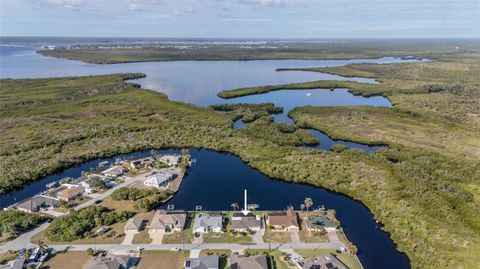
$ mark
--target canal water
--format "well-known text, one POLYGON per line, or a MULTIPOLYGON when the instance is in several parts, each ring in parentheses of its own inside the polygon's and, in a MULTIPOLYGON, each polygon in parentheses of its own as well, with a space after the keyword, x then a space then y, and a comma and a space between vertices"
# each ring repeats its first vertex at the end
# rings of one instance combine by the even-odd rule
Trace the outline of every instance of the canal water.
MULTIPOLYGON (((187 170, 187 177, 183 180, 181 188, 168 203, 174 205, 175 209, 194 210, 197 205, 201 205, 204 210, 228 210, 233 202, 243 203, 243 190, 247 188, 249 203, 256 203, 260 205, 259 210, 280 210, 292 206, 299 210, 301 204, 307 196, 313 199, 314 208, 322 206, 329 209, 335 209, 339 220, 347 236, 359 249, 358 256, 364 267, 368 269, 381 268, 400 269, 409 268, 409 262, 406 256, 397 252, 395 246, 386 233, 381 230, 366 207, 359 203, 345 196, 329 192, 321 188, 273 180, 247 165, 234 155, 199 149, 190 149, 191 156, 197 161, 187 170)), ((1 206, 5 207, 19 200, 29 197, 45 189, 45 184, 67 177, 79 177, 82 171, 96 168, 100 162, 107 161, 113 162, 117 158, 138 158, 150 155, 150 151, 139 151, 134 153, 118 155, 113 157, 94 160, 65 170, 59 173, 51 175, 24 188, 1 196, 1 206)), ((180 153, 180 150, 161 150, 160 154, 175 153, 180 153)))
MULTIPOLYGON (((364 78, 350 78, 314 72, 284 71, 276 72, 277 68, 336 66, 361 62, 384 63, 414 61, 389 57, 377 59, 335 60, 282 60, 260 61, 191 61, 136 63, 105 65, 98 65, 40 56, 33 51, 38 48, 38 44, 24 44, 20 46, 0 46, 0 78, 28 78, 74 76, 134 72, 146 73, 148 77, 133 81, 145 88, 166 93, 171 100, 186 102, 202 106, 207 106, 212 104, 246 102, 251 103, 272 102, 277 106, 282 106, 286 109, 283 114, 274 116, 278 122, 291 122, 287 115, 288 111, 296 106, 313 105, 352 105, 391 106, 387 99, 380 97, 366 98, 352 95, 344 89, 331 90, 317 90, 281 91, 226 100, 221 99, 216 95, 219 90, 262 85, 301 82, 326 79, 349 80, 370 83, 377 83, 374 79, 364 78)), ((305 197, 311 197, 316 204, 335 209, 348 237, 359 249, 359 257, 365 268, 410 268, 407 256, 398 252, 386 233, 381 230, 375 222, 365 206, 347 197, 328 192, 324 189, 272 180, 243 163, 235 156, 209 151, 192 149, 192 156, 198 160, 196 164, 188 170, 189 174, 179 191, 170 202, 177 208, 192 209, 197 205, 202 205, 204 209, 227 209, 232 202, 241 202, 243 189, 248 189, 250 202, 260 203, 261 209, 281 209, 291 205, 298 208, 305 197)), ((151 153, 147 151, 116 156, 112 158, 94 160, 68 169, 35 182, 19 190, 0 196, 0 205, 4 207, 18 201, 32 196, 44 190, 45 184, 67 177, 78 177, 81 171, 96 167, 101 161, 130 156, 142 157, 151 153)), ((330 143, 352 143, 348 147, 363 147, 367 152, 377 148, 346 141, 334 141, 320 132, 312 131, 321 141, 320 148, 328 149, 330 143)), ((235 125, 238 129, 243 124, 236 122, 235 125)))

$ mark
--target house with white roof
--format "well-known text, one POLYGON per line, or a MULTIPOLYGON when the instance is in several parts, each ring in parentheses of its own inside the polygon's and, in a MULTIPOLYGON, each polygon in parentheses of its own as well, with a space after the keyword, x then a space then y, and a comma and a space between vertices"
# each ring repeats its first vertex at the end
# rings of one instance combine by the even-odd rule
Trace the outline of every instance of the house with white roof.
POLYGON ((165 187, 167 187, 170 181, 173 180, 173 174, 169 172, 158 172, 148 177, 143 181, 146 186, 158 188, 165 187))
POLYGON ((195 218, 193 226, 193 233, 197 233, 222 232, 223 224, 223 217, 221 214, 215 215, 213 215, 205 213, 200 213, 195 216, 195 218))

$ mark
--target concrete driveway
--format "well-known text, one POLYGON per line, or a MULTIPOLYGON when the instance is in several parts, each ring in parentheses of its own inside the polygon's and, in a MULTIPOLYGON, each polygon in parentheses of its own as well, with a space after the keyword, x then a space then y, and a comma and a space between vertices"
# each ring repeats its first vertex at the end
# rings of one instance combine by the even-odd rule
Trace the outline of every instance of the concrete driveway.
POLYGON ((263 236, 265 232, 265 230, 263 229, 259 230, 261 231, 256 231, 252 236, 252 241, 255 243, 263 243, 263 236))
POLYGON ((301 243, 300 236, 299 237, 299 232, 297 231, 290 231, 289 234, 290 232, 291 241, 293 244, 297 243, 301 243))
POLYGON ((194 245, 198 245, 203 243, 203 235, 204 234, 200 233, 199 237, 194 236, 192 244, 194 245))
POLYGON ((134 236, 139 232, 131 231, 125 231, 125 237, 122 243, 120 244, 125 245, 131 245, 133 242, 134 236))
POLYGON ((161 245, 162 243, 163 238, 165 233, 164 231, 151 231, 149 230, 148 232, 150 237, 152 240, 153 241, 149 244, 156 245, 161 245))

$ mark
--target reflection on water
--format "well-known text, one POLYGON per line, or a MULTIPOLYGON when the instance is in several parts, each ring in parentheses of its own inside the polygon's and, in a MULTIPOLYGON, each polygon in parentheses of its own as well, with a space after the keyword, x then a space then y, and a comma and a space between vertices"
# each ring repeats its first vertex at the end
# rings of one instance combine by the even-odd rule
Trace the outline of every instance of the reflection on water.
POLYGON ((170 100, 181 101, 203 106, 225 102, 216 95, 220 90, 262 85, 268 85, 310 81, 326 79, 343 80, 349 80, 370 83, 375 83, 375 80, 368 78, 349 78, 333 75, 314 72, 288 71, 276 72, 277 68, 338 66, 353 63, 367 62, 374 63, 388 63, 402 61, 415 61, 389 57, 378 59, 328 60, 277 60, 255 61, 186 61, 152 62, 119 64, 101 65, 41 56, 34 53, 35 47, 0 46, 1 57, 0 66, 0 78, 25 78, 73 76, 133 72, 141 72, 147 74, 146 78, 132 81, 145 88, 163 92, 167 94, 170 100))

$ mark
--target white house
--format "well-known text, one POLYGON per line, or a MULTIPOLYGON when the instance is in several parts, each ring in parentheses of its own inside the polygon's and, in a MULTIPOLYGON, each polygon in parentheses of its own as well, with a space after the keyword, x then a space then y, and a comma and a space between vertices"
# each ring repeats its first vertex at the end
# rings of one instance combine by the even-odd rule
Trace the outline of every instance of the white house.
POLYGON ((180 157, 176 155, 164 155, 159 158, 158 161, 165 163, 171 167, 176 166, 178 164, 180 157))
POLYGON ((195 216, 195 218, 193 226, 193 233, 195 233, 222 232, 223 224, 223 216, 221 215, 211 215, 204 213, 200 213, 195 216))
POLYGON ((147 186, 153 187, 157 188, 164 187, 168 186, 168 184, 173 178, 173 174, 168 172, 158 172, 148 177, 144 180, 144 184, 147 186))
POLYGON ((126 169, 124 167, 120 166, 113 166, 101 172, 101 174, 108 177, 115 178, 122 176, 125 172, 126 169))

